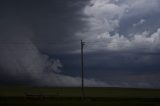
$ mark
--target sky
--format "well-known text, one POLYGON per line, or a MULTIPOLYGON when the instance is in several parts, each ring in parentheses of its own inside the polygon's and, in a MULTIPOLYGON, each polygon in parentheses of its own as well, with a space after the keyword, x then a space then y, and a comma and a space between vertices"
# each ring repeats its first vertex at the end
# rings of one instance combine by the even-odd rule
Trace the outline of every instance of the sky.
POLYGON ((14 85, 37 86, 81 86, 80 43, 81 39, 85 42, 84 51, 84 66, 85 86, 98 87, 122 87, 145 88, 160 88, 160 30, 160 19, 159 21, 160 13, 160 0, 81 0, 15 0, 1 0, 0 3, 0 85, 14 85))

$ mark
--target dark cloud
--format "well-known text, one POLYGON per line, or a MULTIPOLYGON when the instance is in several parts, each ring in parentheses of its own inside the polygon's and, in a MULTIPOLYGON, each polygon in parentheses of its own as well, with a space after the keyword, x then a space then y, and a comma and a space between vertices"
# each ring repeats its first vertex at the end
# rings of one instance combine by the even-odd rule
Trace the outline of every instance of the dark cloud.
POLYGON ((55 1, 51 0, 41 0, 37 1, 33 0, 27 0, 23 1, 19 0, 11 1, 12 0, 9 0, 5 1, 1 1, 1 10, 0 8, 1 14, 1 18, 4 20, 10 20, 14 21, 19 19, 20 23, 24 24, 30 28, 34 33, 34 35, 32 39, 34 43, 38 46, 38 48, 45 52, 49 51, 50 52, 55 52, 56 50, 61 51, 66 51, 76 47, 72 43, 76 44, 75 39, 76 39, 74 36, 77 31, 79 31, 84 28, 83 27, 85 23, 81 20, 82 15, 83 15, 81 11, 87 2, 89 0, 80 0, 82 1, 74 0, 66 0, 68 1, 62 0, 55 1), (65 47, 67 43, 69 46, 65 47))
POLYGON ((0 70, 0 84, 42 85, 63 85, 67 86, 71 85, 80 86, 80 56, 79 52, 80 48, 80 39, 84 39, 86 43, 84 50, 85 50, 85 71, 86 83, 89 85, 96 85, 134 87, 159 87, 158 81, 159 81, 160 60, 159 47, 159 35, 160 31, 159 27, 159 6, 157 5, 158 1, 154 0, 151 4, 148 0, 135 1, 123 0, 116 0, 108 2, 104 0, 38 0, 0 0, 0 70), (94 78, 105 82, 107 83, 98 82, 95 80, 88 80, 94 78), (65 82, 72 82, 69 84, 65 82), (101 8, 97 7, 100 5, 101 8))
MULTIPOLYGON (((83 1, 79 2, 78 4, 74 4, 75 1, 69 1, 71 2, 63 1, 52 1, 48 0, 44 1, 30 1, 32 0, 22 1, 19 0, 15 1, 1 1, 1 11, 2 13, 0 19, 0 61, 0 70, 1 68, 0 75, 1 75, 0 80, 0 84, 8 84, 13 85, 11 84, 29 85, 52 86, 80 86, 80 77, 73 77, 61 74, 60 75, 61 70, 60 70, 63 66, 60 60, 55 57, 52 58, 47 55, 49 49, 53 46, 56 47, 50 53, 50 54, 57 51, 55 50, 59 47, 57 43, 64 45, 64 41, 69 39, 71 40, 74 34, 78 27, 76 26, 81 26, 79 20, 80 10, 83 5, 83 1), (75 25, 76 22, 80 24, 75 26, 75 25), (46 50, 44 52, 43 46, 46 50), (50 46, 44 44, 50 44, 50 46), (79 6, 73 6, 77 5, 79 6)), ((104 85, 105 83, 98 82, 94 80, 86 79, 86 84, 91 86, 100 85, 104 85)), ((61 51, 66 52, 64 46, 61 51)))

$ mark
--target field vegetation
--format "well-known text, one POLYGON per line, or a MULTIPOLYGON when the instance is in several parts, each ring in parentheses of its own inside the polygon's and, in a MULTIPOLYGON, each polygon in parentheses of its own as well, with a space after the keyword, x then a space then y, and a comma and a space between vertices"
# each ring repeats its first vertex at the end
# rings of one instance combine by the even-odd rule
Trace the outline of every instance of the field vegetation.
POLYGON ((82 98, 81 93, 81 88, 75 88, 67 87, 69 88, 59 87, 17 87, 13 86, 15 87, 0 87, 0 106, 160 106, 160 89, 146 89, 126 88, 97 88, 91 87, 85 88, 85 96, 86 97, 82 98))

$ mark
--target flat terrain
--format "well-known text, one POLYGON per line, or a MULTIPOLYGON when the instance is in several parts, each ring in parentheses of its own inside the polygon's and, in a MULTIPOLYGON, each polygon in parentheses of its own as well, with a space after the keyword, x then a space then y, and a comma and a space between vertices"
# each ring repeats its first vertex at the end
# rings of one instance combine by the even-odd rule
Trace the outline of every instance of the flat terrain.
POLYGON ((69 106, 97 106, 160 106, 160 89, 143 89, 123 88, 85 88, 85 98, 81 98, 81 89, 79 88, 72 88, 54 87, 56 88, 50 87, 0 87, 0 106, 69 106))

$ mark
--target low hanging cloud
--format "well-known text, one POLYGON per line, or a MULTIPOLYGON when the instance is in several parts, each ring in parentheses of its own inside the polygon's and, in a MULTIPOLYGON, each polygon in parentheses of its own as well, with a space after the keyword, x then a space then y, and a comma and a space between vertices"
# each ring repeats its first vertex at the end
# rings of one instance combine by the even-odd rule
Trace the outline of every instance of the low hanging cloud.
POLYGON ((84 50, 89 52, 85 58, 86 72, 85 86, 97 86, 132 87, 159 87, 159 72, 158 74, 159 66, 159 39, 160 31, 159 18, 160 14, 159 9, 159 0, 103 0, 68 0, 70 1, 62 0, 44 0, 35 1, 31 0, 23 1, 19 0, 16 2, 13 1, 9 2, 3 2, 0 4, 2 8, 0 23, 0 84, 16 84, 48 86, 80 86, 81 79, 77 73, 79 69, 79 62, 77 59, 77 53, 74 60, 73 58, 75 54, 71 54, 74 50, 79 52, 80 46, 80 39, 83 39, 86 43, 84 50), (146 70, 152 73, 152 77, 147 74, 146 70), (71 59, 66 56, 66 52, 71 55, 71 59), (99 52, 101 54, 94 55, 99 52), (58 57, 55 58, 53 54, 58 57), (136 52, 142 52, 140 53, 134 53, 136 52), (155 54, 152 52, 158 52, 155 54), (92 70, 92 73, 88 72, 92 70), (71 75, 65 75, 66 73, 71 75))
MULTIPOLYGON (((0 30, 0 40, 1 38, 0 45, 0 69, 1 67, 0 76, 0 82, 1 84, 6 82, 10 84, 12 83, 13 84, 17 83, 18 84, 22 84, 26 85, 26 81, 28 85, 51 86, 80 86, 81 82, 81 78, 79 77, 74 77, 63 75, 61 75, 61 69, 63 66, 60 60, 51 58, 47 55, 40 52, 31 40, 34 35, 31 29, 26 27, 25 25, 18 21, 14 22, 8 21, 2 23, 4 24, 1 24, 1 28, 3 25, 3 29, 0 30)), ((88 86, 104 86, 107 84, 93 79, 85 79, 85 85, 88 86)))

